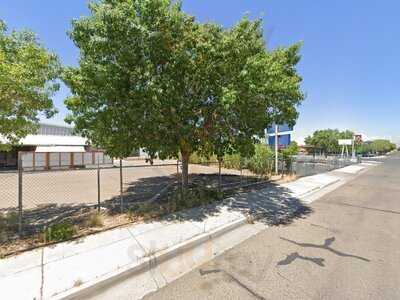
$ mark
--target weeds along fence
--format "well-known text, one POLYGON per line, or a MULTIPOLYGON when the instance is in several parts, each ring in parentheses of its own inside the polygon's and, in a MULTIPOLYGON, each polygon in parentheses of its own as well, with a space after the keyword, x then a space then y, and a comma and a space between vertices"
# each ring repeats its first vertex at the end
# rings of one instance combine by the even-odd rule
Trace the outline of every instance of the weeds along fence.
MULTIPOLYGON (((20 164, 17 171, 0 172, 0 256, 3 250, 7 253, 52 241, 66 240, 78 236, 115 227, 134 221, 145 213, 152 215, 168 213, 208 203, 231 195, 239 188, 244 189, 269 182, 267 177, 273 172, 274 160, 269 160, 256 165, 246 165, 227 160, 221 163, 210 161, 190 165, 189 185, 187 194, 183 195, 181 162, 174 160, 156 160, 151 164, 143 160, 127 159, 114 161, 113 165, 93 165, 82 168, 55 170, 33 170, 20 164), (145 203, 152 203, 152 208, 141 206, 145 203)), ((309 175, 334 169, 347 165, 348 161, 334 160, 327 162, 286 158, 279 161, 280 173, 295 173, 301 176, 309 175)))
MULTIPOLYGON (((259 183, 262 179, 245 170, 240 171, 223 168, 219 169, 215 161, 207 164, 190 164, 190 177, 189 192, 186 196, 181 194, 182 180, 181 162, 174 160, 161 161, 156 159, 152 165, 143 160, 124 159, 114 161, 113 165, 104 165, 98 164, 79 168, 59 169, 46 169, 34 170, 30 168, 26 168, 20 163, 17 171, 0 172, 0 246, 5 246, 23 240, 30 239, 26 244, 17 246, 22 248, 29 244, 38 244, 40 240, 65 239, 75 236, 77 232, 82 233, 93 231, 92 226, 102 230, 124 224, 132 221, 132 209, 137 207, 138 203, 150 202, 162 204, 166 201, 179 201, 183 196, 188 198, 189 206, 202 205, 195 198, 204 198, 210 202, 239 187, 254 183, 259 183), (48 236, 47 231, 50 227, 63 233, 55 236, 48 236), (102 215, 102 221, 96 220, 99 211, 102 215), (71 225, 76 229, 70 230, 71 225), (176 193, 181 198, 177 199, 176 193)), ((182 206, 169 209, 174 210, 187 207, 182 206)))

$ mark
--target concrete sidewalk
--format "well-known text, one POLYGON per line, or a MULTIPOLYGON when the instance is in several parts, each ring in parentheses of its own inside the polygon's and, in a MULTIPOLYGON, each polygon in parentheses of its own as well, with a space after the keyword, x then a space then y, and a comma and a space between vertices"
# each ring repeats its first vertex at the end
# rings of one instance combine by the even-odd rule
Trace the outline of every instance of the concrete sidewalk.
POLYGON ((0 285, 1 297, 5 299, 60 299, 77 297, 91 288, 102 286, 115 279, 130 274, 151 273, 152 265, 161 263, 209 241, 216 241, 210 248, 203 249, 197 260, 191 253, 192 263, 185 265, 180 264, 180 270, 159 272, 157 276, 161 279, 145 283, 138 289, 138 294, 132 297, 138 298, 164 285, 180 276, 198 263, 202 262, 234 246, 234 242, 239 242, 262 230, 267 226, 283 218, 290 218, 304 204, 301 199, 327 186, 353 177, 362 170, 372 166, 372 164, 362 164, 349 168, 302 178, 295 181, 279 185, 272 185, 264 189, 238 195, 215 205, 194 209, 168 217, 161 221, 133 225, 96 234, 77 241, 61 243, 51 247, 42 248, 0 261, 0 285), (261 213, 262 217, 256 225, 248 226, 235 238, 221 242, 217 238, 249 223, 248 214, 261 213))

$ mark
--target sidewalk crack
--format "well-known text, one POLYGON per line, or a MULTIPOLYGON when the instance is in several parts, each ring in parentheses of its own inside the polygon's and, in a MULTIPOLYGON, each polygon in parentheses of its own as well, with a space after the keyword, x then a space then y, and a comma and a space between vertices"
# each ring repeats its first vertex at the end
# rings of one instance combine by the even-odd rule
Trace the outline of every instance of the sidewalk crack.
MULTIPOLYGON (((149 271, 150 275, 158 290, 160 289, 160 287, 154 275, 154 269, 156 268, 157 264, 156 257, 152 254, 150 254, 149 259, 149 271)), ((148 253, 148 252, 142 244, 141 246, 141 244, 135 236, 129 229, 128 231, 129 233, 132 237, 137 243, 142 250, 143 250, 144 254, 148 253)), ((164 278, 163 274, 162 277, 164 278)))

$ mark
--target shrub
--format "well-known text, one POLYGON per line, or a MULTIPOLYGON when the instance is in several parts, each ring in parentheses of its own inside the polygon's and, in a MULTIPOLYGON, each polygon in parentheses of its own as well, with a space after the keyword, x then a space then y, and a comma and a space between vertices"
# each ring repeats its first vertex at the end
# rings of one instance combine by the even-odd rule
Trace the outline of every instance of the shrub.
POLYGON ((264 175, 264 176, 271 173, 272 171, 274 158, 274 154, 272 150, 267 146, 262 144, 256 144, 255 147, 255 154, 248 160, 247 167, 254 173, 260 175, 264 175))
POLYGON ((230 169, 235 169, 240 170, 241 166, 243 168, 245 161, 246 160, 239 155, 241 154, 228 154, 224 156, 223 163, 223 167, 230 169))
POLYGON ((179 211, 185 209, 189 209, 195 207, 209 204, 221 198, 223 195, 218 195, 218 191, 215 189, 206 188, 202 187, 197 187, 188 190, 185 195, 183 200, 180 198, 180 194, 174 194, 175 201, 170 201, 176 203, 176 210, 179 211))
POLYGON ((14 212, 9 212, 7 213, 0 213, 0 243, 4 243, 4 242, 8 241, 10 232, 11 233, 17 231, 18 227, 19 218, 18 217, 18 213, 14 212))
POLYGON ((8 228, 9 229, 14 230, 17 228, 18 228, 19 217, 17 212, 10 212, 4 215, 3 216, 1 221, 0 219, 0 227, 3 226, 8 228))
POLYGON ((144 203, 137 203, 131 206, 128 211, 128 216, 132 221, 136 215, 142 217, 147 218, 151 217, 160 213, 160 212, 159 208, 158 210, 155 204, 147 202, 142 202, 144 203))
POLYGON ((196 152, 195 152, 191 154, 189 158, 189 163, 196 164, 204 164, 208 162, 216 162, 217 160, 216 156, 214 155, 213 155, 209 157, 203 156, 199 154, 196 152))
POLYGON ((87 225, 90 227, 100 227, 104 226, 104 217, 101 213, 97 212, 90 214, 87 221, 87 225))
POLYGON ((1 212, 0 215, 0 230, 4 229, 6 226, 6 220, 3 214, 1 212))
POLYGON ((68 222, 64 222, 66 223, 61 223, 52 225, 46 229, 44 233, 45 239, 45 241, 63 241, 71 239, 76 232, 76 230, 74 226, 70 223, 68 222))
POLYGON ((0 227, 0 243, 3 243, 8 241, 8 236, 7 232, 5 228, 0 227))
POLYGON ((200 162, 200 156, 195 152, 191 154, 189 158, 189 163, 195 164, 199 164, 200 162))

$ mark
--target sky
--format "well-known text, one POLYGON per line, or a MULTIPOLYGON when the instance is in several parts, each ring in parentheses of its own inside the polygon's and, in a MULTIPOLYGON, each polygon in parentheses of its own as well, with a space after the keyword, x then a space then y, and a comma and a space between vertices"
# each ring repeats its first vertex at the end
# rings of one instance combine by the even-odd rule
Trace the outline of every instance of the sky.
MULTIPOLYGON (((362 133, 365 139, 388 138, 400 144, 400 103, 398 95, 400 84, 400 58, 399 54, 400 42, 400 21, 397 16, 400 9, 400 0, 351 0, 318 1, 312 0, 183 0, 183 10, 194 16, 201 22, 215 22, 227 27, 233 25, 242 17, 247 14, 252 18, 263 17, 264 36, 269 50, 281 46, 288 46, 299 41, 304 43, 301 51, 302 59, 298 66, 298 73, 303 77, 302 88, 307 97, 299 108, 299 118, 295 127, 294 139, 302 143, 304 138, 317 129, 329 128, 350 129, 357 133, 362 133)), ((71 20, 89 14, 86 0, 55 1, 51 0, 0 0, 0 18, 12 29, 28 28, 36 33, 40 41, 50 50, 57 53, 64 65, 77 65, 80 53, 65 33, 70 29, 71 20)), ((67 111, 62 101, 69 95, 69 90, 64 85, 52 100, 60 112, 46 123, 62 124, 67 111)))

